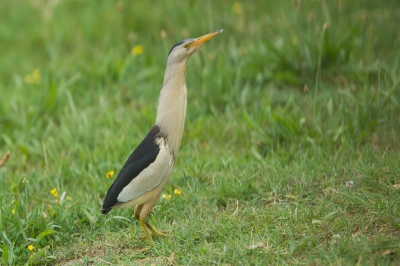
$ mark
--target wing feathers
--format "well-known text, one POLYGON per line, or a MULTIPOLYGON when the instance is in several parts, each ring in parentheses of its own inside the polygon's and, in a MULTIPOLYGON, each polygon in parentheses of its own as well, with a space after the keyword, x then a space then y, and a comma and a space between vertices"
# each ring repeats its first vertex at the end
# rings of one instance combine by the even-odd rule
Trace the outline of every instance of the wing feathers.
POLYGON ((158 186, 164 178, 170 168, 172 161, 172 157, 168 150, 168 148, 165 144, 163 138, 159 139, 160 145, 160 150, 154 162, 152 163, 145 169, 124 188, 118 196, 117 200, 120 202, 126 202, 134 199, 142 195, 147 192, 152 190, 158 186))
POLYGON ((155 124, 145 138, 133 152, 129 157, 119 173, 116 179, 112 185, 109 189, 105 198, 103 202, 102 211, 105 214, 109 212, 113 206, 117 205, 119 195, 124 188, 130 184, 132 180, 139 176, 141 172, 150 166, 156 159, 160 151, 160 143, 159 139, 163 137, 158 126, 155 124))

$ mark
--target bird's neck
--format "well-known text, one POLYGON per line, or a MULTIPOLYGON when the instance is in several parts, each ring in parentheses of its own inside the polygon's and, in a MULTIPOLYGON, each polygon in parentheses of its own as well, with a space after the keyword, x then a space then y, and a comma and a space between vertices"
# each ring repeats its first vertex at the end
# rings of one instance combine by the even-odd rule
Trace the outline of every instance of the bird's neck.
POLYGON ((160 93, 159 102, 157 112, 156 124, 160 127, 161 131, 166 137, 168 139, 168 143, 175 157, 178 155, 179 148, 181 141, 185 122, 187 99, 187 93, 185 76, 186 76, 186 61, 174 64, 168 66, 165 72, 163 88, 160 93))

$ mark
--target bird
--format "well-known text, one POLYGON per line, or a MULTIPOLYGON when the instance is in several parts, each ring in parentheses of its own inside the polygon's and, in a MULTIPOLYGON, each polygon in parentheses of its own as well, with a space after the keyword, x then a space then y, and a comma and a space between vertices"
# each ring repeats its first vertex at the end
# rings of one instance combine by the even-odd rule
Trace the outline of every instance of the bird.
POLYGON ((173 171, 178 154, 184 128, 187 103, 186 68, 189 57, 194 53, 206 42, 224 31, 220 29, 196 38, 185 39, 175 44, 168 54, 162 89, 159 96, 156 120, 150 131, 128 158, 107 192, 101 208, 102 213, 106 214, 114 209, 124 207, 135 207, 134 216, 140 223, 146 237, 151 246, 153 242, 149 231, 155 236, 166 236, 166 232, 156 229, 145 219, 159 199, 165 186, 173 171))

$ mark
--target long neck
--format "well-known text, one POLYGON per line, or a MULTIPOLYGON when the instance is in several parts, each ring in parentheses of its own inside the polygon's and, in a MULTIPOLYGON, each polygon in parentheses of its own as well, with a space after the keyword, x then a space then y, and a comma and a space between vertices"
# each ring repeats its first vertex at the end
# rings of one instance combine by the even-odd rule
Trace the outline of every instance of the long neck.
POLYGON ((156 124, 160 127, 162 133, 167 137, 169 145, 175 157, 178 155, 179 147, 181 142, 184 126, 186 111, 187 97, 186 80, 185 82, 187 60, 181 62, 172 64, 168 64, 165 73, 163 87, 160 93, 159 102, 157 112, 156 124))

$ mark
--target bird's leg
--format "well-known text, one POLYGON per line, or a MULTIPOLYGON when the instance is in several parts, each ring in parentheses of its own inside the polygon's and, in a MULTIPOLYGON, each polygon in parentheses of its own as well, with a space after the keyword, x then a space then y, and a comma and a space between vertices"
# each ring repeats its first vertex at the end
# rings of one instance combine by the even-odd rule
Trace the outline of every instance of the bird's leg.
POLYGON ((141 225, 143 230, 145 233, 146 237, 152 245, 152 240, 147 230, 147 227, 152 233, 152 235, 155 235, 164 237, 166 236, 166 232, 159 230, 158 230, 151 225, 150 223, 145 220, 145 217, 140 217, 140 214, 142 210, 144 205, 143 204, 141 205, 136 206, 134 213, 135 218, 139 221, 141 225))
POLYGON ((145 218, 141 218, 140 216, 139 221, 143 230, 145 234, 147 239, 151 246, 153 246, 153 243, 152 238, 148 231, 146 227, 147 221, 146 223, 145 218))
POLYGON ((137 205, 135 208, 134 213, 135 218, 138 220, 140 220, 140 213, 144 205, 142 203, 141 205, 137 205))
POLYGON ((147 225, 147 221, 146 223, 145 218, 141 218, 140 215, 142 209, 144 205, 142 203, 141 205, 137 205, 134 212, 134 215, 137 220, 139 220, 141 226, 144 232, 147 239, 151 246, 153 246, 153 242, 151 236, 148 231, 146 227, 147 225))

